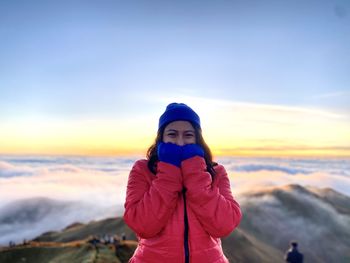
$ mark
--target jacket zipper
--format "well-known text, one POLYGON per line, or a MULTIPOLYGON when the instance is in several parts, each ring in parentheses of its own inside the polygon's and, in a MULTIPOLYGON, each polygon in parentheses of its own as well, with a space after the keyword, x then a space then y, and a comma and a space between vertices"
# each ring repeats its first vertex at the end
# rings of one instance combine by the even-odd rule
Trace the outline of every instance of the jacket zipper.
POLYGON ((186 205, 186 188, 183 188, 183 192, 184 208, 184 243, 185 259, 185 263, 189 263, 189 251, 188 234, 188 221, 186 205))

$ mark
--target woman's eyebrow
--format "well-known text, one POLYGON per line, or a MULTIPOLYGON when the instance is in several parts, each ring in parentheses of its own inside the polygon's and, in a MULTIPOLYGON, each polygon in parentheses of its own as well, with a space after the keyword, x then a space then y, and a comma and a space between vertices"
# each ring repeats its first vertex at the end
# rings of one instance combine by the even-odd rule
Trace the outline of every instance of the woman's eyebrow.
MULTIPOLYGON (((170 129, 165 132, 167 132, 171 131, 175 132, 179 132, 179 130, 174 129, 170 129)), ((183 132, 190 132, 194 133, 196 131, 192 130, 186 130, 183 132)))
POLYGON ((173 129, 169 129, 165 131, 167 132, 171 131, 178 132, 177 130, 173 129))

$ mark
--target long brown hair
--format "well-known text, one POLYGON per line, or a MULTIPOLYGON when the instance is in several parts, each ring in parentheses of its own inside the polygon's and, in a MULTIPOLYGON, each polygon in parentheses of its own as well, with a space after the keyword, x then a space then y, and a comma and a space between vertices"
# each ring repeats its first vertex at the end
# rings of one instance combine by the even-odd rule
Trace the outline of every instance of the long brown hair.
MULTIPOLYGON (((204 157, 207 167, 207 171, 211 174, 212 178, 216 175, 215 174, 214 166, 218 164, 212 161, 212 154, 210 149, 206 143, 202 135, 202 130, 197 126, 190 122, 193 127, 195 131, 196 141, 196 143, 202 147, 204 151, 204 157)), ((157 147, 158 143, 163 141, 162 140, 163 136, 166 125, 165 125, 159 129, 157 133, 157 135, 153 144, 149 147, 147 151, 148 167, 153 174, 156 174, 156 164, 159 159, 158 158, 157 151, 157 147)))

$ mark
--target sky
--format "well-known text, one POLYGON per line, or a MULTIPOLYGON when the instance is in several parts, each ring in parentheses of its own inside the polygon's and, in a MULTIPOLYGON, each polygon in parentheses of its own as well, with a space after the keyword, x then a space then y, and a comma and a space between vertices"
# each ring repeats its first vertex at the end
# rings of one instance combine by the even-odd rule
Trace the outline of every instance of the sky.
POLYGON ((192 107, 201 118, 204 137, 215 155, 246 156, 309 156, 350 157, 350 2, 337 0, 283 1, 237 1, 233 0, 203 1, 36 1, 15 1, 0 1, 0 154, 127 155, 144 153, 155 138, 159 117, 170 102, 183 102, 192 107))

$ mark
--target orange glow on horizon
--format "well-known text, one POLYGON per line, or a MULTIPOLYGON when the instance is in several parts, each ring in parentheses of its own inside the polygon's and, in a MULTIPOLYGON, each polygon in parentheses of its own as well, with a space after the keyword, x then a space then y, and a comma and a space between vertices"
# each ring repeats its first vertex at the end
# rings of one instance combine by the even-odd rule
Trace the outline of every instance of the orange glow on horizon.
MULTIPOLYGON (((322 110, 272 105, 253 104, 196 98, 192 98, 191 103, 201 116, 203 135, 215 156, 259 156, 338 157, 350 157, 350 124, 347 116, 322 110)), ((145 156, 147 150, 156 137, 157 119, 158 113, 145 115, 127 116, 117 119, 86 119, 82 120, 66 119, 15 119, 2 122, 0 130, 0 154, 27 154, 112 156, 131 155, 145 156)))
MULTIPOLYGON (((90 156, 146 156, 147 149, 151 145, 137 146, 138 145, 127 147, 112 147, 108 148, 104 147, 82 146, 64 146, 58 147, 45 145, 45 147, 11 148, 2 148, 0 154, 29 155, 67 155, 90 156)), ((240 147, 228 149, 224 149, 215 147, 211 147, 212 155, 219 157, 223 156, 242 157, 328 157, 332 158, 336 157, 343 158, 350 158, 350 149, 345 149, 341 150, 339 149, 335 150, 330 148, 319 148, 291 149, 286 148, 284 149, 276 149, 275 147, 267 148, 267 147, 258 149, 260 147, 244 148, 240 147)))

